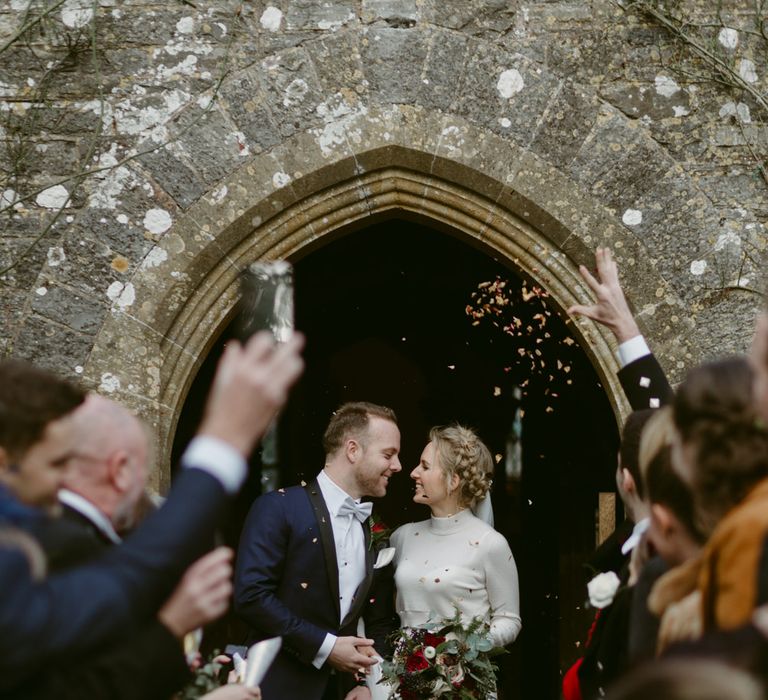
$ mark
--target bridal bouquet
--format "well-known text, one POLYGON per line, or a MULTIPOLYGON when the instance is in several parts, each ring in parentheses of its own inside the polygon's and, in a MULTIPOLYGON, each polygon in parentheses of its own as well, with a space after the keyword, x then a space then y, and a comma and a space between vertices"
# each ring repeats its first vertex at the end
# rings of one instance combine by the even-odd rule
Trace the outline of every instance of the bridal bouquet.
POLYGON ((452 619, 420 628, 404 628, 395 635, 393 661, 382 663, 382 683, 390 687, 390 697, 400 700, 420 700, 424 698, 443 698, 447 700, 484 700, 496 690, 495 676, 496 666, 490 658, 505 651, 494 647, 490 637, 488 624, 477 617, 467 625, 463 625, 458 611, 452 619))

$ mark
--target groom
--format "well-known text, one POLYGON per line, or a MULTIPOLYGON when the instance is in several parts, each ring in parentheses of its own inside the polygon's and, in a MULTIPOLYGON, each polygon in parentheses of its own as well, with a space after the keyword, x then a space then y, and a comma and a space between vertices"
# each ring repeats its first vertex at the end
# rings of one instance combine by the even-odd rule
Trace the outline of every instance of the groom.
POLYGON ((367 689, 355 687, 355 673, 372 665, 370 645, 382 653, 386 638, 397 625, 393 609, 392 567, 382 556, 377 563, 371 543, 370 503, 360 503, 363 496, 384 497, 390 476, 402 470, 399 460, 400 434, 393 410, 367 402, 344 403, 333 415, 323 437, 325 467, 310 484, 269 492, 252 505, 241 535, 235 578, 235 609, 251 629, 250 642, 282 635, 283 647, 261 686, 265 698, 295 698, 303 700, 331 700, 369 697, 367 689), (360 617, 364 618, 368 639, 356 636, 360 617))

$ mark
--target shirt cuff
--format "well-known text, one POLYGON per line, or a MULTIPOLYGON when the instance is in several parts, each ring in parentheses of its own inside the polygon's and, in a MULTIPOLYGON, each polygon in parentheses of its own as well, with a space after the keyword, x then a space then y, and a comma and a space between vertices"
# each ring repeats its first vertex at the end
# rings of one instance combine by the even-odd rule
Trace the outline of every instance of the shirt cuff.
POLYGON ((198 468, 210 474, 220 482, 228 493, 234 494, 240 489, 247 475, 247 464, 238 450, 222 440, 208 436, 198 436, 193 439, 182 456, 181 464, 185 468, 198 468))
POLYGON ((642 357, 652 354, 643 336, 638 335, 618 345, 618 351, 620 362, 622 368, 642 357))
POLYGON ((312 663, 315 668, 320 669, 328 658, 335 644, 337 638, 334 634, 327 633, 325 638, 312 663))

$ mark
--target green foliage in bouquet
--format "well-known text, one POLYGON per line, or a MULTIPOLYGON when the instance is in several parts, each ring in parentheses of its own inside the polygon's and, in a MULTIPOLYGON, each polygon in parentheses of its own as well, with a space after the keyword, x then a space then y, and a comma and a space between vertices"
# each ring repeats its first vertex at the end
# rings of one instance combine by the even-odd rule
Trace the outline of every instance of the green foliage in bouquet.
POLYGON ((215 651, 206 663, 202 665, 194 671, 194 678, 183 690, 179 695, 179 700, 196 700, 206 694, 215 690, 223 685, 220 679, 220 672, 223 666, 212 659, 219 655, 219 651, 215 651))
POLYGON ((447 700, 484 700, 496 690, 495 674, 498 669, 491 658, 506 651, 493 646, 488 622, 476 617, 465 626, 458 609, 453 617, 440 623, 431 623, 422 628, 404 628, 394 635, 394 653, 392 662, 383 661, 381 682, 389 684, 391 691, 390 697, 402 700, 421 700, 425 698, 439 698, 447 700))

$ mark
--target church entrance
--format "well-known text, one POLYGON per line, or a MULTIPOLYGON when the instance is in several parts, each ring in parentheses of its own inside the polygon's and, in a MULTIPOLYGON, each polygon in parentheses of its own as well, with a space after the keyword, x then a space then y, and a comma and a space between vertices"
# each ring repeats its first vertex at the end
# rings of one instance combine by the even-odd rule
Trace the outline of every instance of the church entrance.
MULTIPOLYGON (((473 246, 453 231, 435 230, 422 221, 389 218, 341 236, 294 261, 296 327, 307 335, 306 372, 280 421, 278 444, 279 484, 288 485, 314 476, 322 466, 321 435, 331 411, 346 400, 367 400, 393 407, 401 420, 403 472, 392 480, 387 498, 376 506, 389 526, 428 517, 428 512, 412 503, 409 471, 416 465, 430 426, 455 421, 475 427, 498 459, 493 491, 496 526, 509 540, 520 575, 523 630, 508 656, 501 657, 501 698, 558 698, 561 673, 577 656, 592 613, 584 609, 586 573, 581 566, 595 546, 599 495, 613 492, 618 436, 614 414, 594 369, 543 291, 520 277, 499 254, 473 246)), ((215 363, 228 334, 224 333, 208 356, 189 393, 176 433, 174 451, 177 455, 194 430, 215 363)), ((247 507, 260 489, 260 471, 257 464, 225 536, 235 544, 247 507)), ((229 620, 225 634, 232 640, 237 625, 229 620)))

